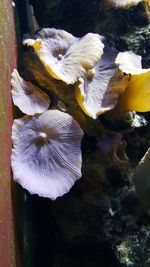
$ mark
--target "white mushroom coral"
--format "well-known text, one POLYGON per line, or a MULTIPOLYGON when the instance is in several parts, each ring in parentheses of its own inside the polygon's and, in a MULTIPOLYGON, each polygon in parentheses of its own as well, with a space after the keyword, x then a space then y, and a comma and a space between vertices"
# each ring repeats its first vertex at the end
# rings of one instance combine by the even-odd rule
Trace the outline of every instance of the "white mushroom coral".
POLYGON ((49 108, 50 102, 50 100, 47 94, 44 92, 38 87, 29 82, 24 81, 20 76, 17 70, 15 68, 14 71, 12 73, 12 77, 11 81, 12 87, 12 96, 14 104, 19 107, 20 110, 24 113, 28 115, 33 115, 37 113, 41 113, 45 111, 49 108))
POLYGON ((120 8, 121 7, 122 8, 136 5, 140 2, 144 0, 104 0, 107 2, 111 5, 115 5, 113 6, 120 8))
POLYGON ((103 53, 104 44, 102 43, 103 37, 97 34, 91 33, 86 34, 83 38, 76 38, 70 34, 62 30, 50 29, 43 29, 37 36, 37 40, 30 39, 26 39, 24 42, 25 45, 32 46, 36 52, 38 56, 45 68, 52 77, 56 79, 61 80, 68 84, 74 84, 79 78, 85 74, 86 70, 93 68, 95 64, 99 61, 100 58, 103 53))
POLYGON ((75 182, 75 181, 81 177, 81 166, 82 162, 81 153, 81 141, 83 133, 77 122, 69 115, 57 110, 49 110, 40 115, 38 113, 34 116, 26 116, 21 119, 14 120, 12 131, 12 138, 14 147, 12 151, 11 162, 13 173, 13 178, 32 194, 37 194, 40 196, 47 197, 54 200, 58 197, 63 195, 68 192, 75 182))
POLYGON ((91 70, 87 72, 86 78, 80 78, 76 86, 76 98, 78 103, 87 115, 95 119, 101 114, 109 110, 113 109, 117 102, 119 95, 123 93, 126 88, 128 84, 128 77, 123 75, 123 74, 120 70, 119 72, 115 62, 117 52, 111 48, 105 46, 104 53, 101 58, 98 64, 91 70))
POLYGON ((131 51, 128 51, 124 52, 119 52, 115 60, 115 62, 118 66, 121 71, 127 74, 135 75, 144 73, 148 71, 150 69, 142 69, 142 63, 141 65, 142 57, 138 55, 137 55, 131 51))

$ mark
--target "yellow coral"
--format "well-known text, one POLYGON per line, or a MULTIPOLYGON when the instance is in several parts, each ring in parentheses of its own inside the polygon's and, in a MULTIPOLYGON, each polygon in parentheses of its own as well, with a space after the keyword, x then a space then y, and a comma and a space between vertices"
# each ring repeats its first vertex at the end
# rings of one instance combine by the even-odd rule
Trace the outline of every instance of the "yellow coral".
POLYGON ((150 111, 150 70, 147 70, 149 71, 140 74, 132 75, 131 78, 129 85, 126 90, 125 93, 120 96, 119 101, 118 99, 120 109, 124 110, 125 112, 132 111, 145 112, 150 111))
POLYGON ((131 76, 130 82, 125 92, 120 97, 118 101, 118 104, 115 110, 119 110, 121 112, 136 111, 141 112, 145 112, 150 111, 150 69, 143 69, 141 63, 141 57, 137 55, 130 51, 128 52, 122 52, 118 54, 116 59, 115 61, 121 71, 127 74, 130 74, 131 76))

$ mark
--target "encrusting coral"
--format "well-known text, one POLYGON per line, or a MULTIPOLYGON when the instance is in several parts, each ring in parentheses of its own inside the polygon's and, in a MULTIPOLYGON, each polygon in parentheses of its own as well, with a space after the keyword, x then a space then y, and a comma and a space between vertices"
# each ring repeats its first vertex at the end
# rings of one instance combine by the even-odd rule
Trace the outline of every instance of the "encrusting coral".
POLYGON ((50 102, 49 96, 43 91, 38 87, 29 82, 24 81, 20 76, 17 70, 15 68, 14 71, 12 73, 11 86, 12 84, 12 96, 14 104, 19 107, 20 110, 24 113, 28 115, 33 115, 37 113, 41 113, 45 111, 49 108, 50 102))
POLYGON ((58 197, 63 195, 68 192, 75 182, 75 181, 81 177, 81 166, 82 162, 81 151, 81 141, 83 133, 77 122, 69 115, 63 112, 56 110, 49 110, 40 115, 36 114, 35 116, 26 116, 20 119, 14 120, 12 131, 13 150, 12 151, 11 162, 13 173, 13 178, 32 194, 37 194, 40 196, 47 197, 54 200, 58 197))
POLYGON ((68 84, 74 84, 80 77, 84 75, 86 70, 93 68, 94 66, 99 60, 103 52, 104 45, 102 44, 103 37, 97 34, 89 33, 84 36, 85 37, 80 38, 76 38, 70 34, 62 30, 50 29, 42 29, 37 35, 37 40, 31 39, 27 39, 23 41, 24 45, 30 46, 34 48, 34 49, 41 61, 47 71, 52 77, 56 79, 61 80, 68 84))

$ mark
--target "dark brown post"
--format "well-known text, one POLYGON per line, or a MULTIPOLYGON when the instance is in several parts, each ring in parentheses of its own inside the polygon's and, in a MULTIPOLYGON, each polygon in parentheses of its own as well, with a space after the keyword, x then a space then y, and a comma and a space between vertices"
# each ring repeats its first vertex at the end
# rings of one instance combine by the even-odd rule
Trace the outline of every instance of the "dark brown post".
POLYGON ((18 266, 16 259, 16 252, 14 228, 13 214, 12 193, 12 187, 14 186, 11 179, 10 157, 11 151, 11 133, 12 117, 11 90, 10 79, 12 70, 16 67, 16 48, 15 31, 13 11, 13 4, 11 0, 1 0, 0 3, 0 267, 14 267, 18 266))

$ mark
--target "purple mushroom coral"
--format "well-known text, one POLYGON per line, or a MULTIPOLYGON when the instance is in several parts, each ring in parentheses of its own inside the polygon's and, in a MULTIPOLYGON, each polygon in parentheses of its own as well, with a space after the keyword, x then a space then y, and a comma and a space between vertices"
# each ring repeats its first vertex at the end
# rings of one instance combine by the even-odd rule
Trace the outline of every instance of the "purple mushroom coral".
POLYGON ((81 151, 81 141, 83 133, 77 122, 69 115, 57 110, 49 110, 40 115, 39 113, 34 116, 26 116, 20 119, 13 120, 12 135, 13 146, 11 160, 14 180, 20 184, 32 194, 37 194, 40 196, 46 197, 54 200, 58 197, 63 195, 68 192, 75 182, 77 180, 81 177, 81 166, 82 162, 81 151))
POLYGON ((93 69, 87 72, 85 77, 79 79, 76 85, 76 98, 78 103, 84 111, 87 114, 94 119, 95 119, 101 114, 114 108, 117 103, 120 94, 124 92, 128 84, 128 76, 119 71, 117 65, 115 64, 115 60, 117 55, 117 51, 105 45, 104 52, 99 62, 95 65, 93 69))
POLYGON ((25 45, 33 47, 39 58, 43 64, 48 73, 54 78, 63 81, 68 84, 74 84, 80 77, 84 76, 86 70, 93 68, 94 66, 99 60, 103 52, 104 45, 102 41, 103 37, 97 34, 91 33, 86 34, 83 38, 76 38, 72 35, 62 30, 58 30, 53 28, 51 29, 42 29, 37 35, 37 40, 31 39, 26 39, 24 42, 25 45))
POLYGON ((33 115, 37 113, 41 113, 45 111, 49 108, 50 102, 50 100, 47 94, 38 87, 29 82, 24 81, 20 76, 17 70, 15 68, 14 71, 12 73, 12 77, 11 81, 12 87, 12 96, 14 104, 19 107, 20 110, 24 113, 28 115, 33 115))

